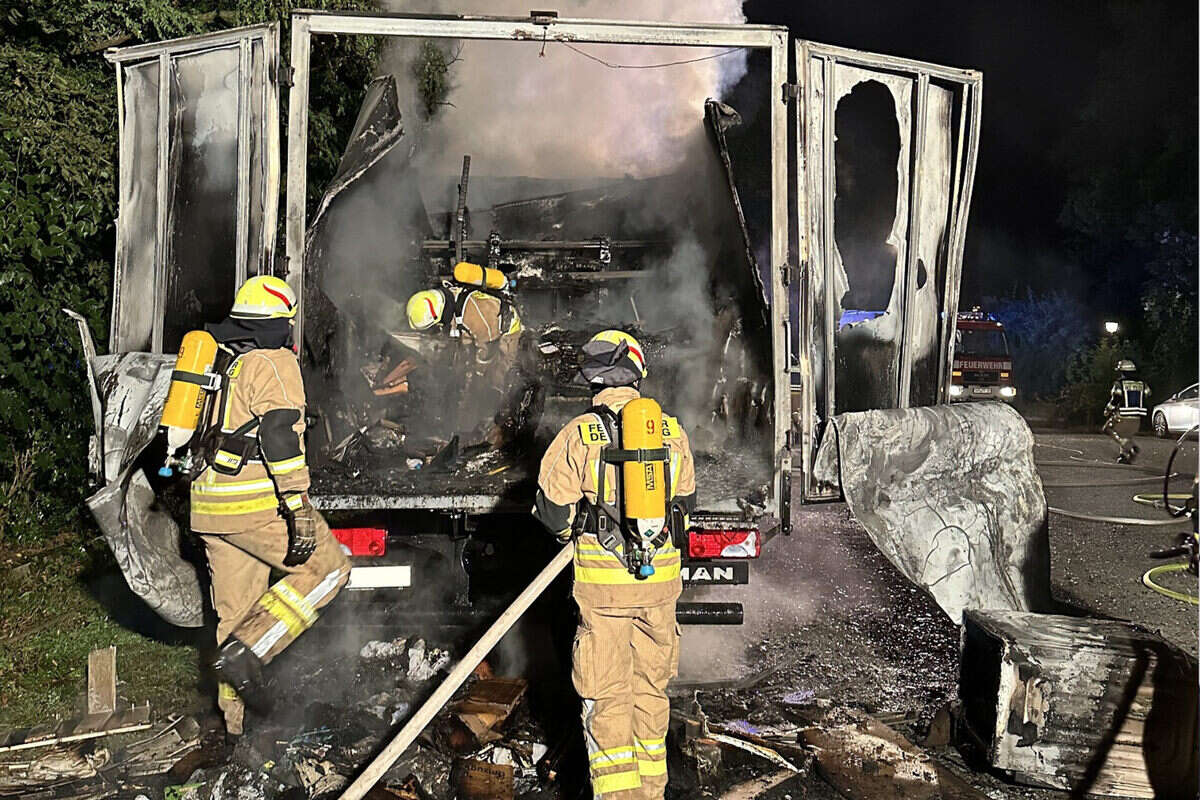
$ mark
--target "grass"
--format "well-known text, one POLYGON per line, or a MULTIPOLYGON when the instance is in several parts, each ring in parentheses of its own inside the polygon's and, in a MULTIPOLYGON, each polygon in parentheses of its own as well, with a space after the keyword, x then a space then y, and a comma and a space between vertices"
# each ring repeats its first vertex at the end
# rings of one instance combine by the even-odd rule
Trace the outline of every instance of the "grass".
POLYGON ((117 646, 118 694, 134 702, 150 701, 153 713, 193 710, 205 704, 199 693, 198 655, 189 640, 196 637, 166 628, 148 609, 129 602, 130 594, 102 541, 85 542, 78 533, 66 533, 35 547, 0 546, 0 728, 29 726, 69 715, 81 707, 80 697, 86 692, 86 668, 88 653, 97 647, 117 646), (148 634, 117 623, 112 612, 120 607, 120 615, 148 634))

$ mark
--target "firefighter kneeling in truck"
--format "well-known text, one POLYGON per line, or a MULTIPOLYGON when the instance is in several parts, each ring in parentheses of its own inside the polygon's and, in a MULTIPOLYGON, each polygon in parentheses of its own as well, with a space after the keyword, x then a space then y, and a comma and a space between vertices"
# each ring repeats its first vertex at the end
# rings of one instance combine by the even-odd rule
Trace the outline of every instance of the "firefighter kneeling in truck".
POLYGON ((244 702, 259 706, 263 667, 315 622, 318 610, 330 602, 348 580, 350 565, 326 523, 308 500, 309 475, 304 452, 305 392, 292 335, 298 300, 288 284, 277 278, 257 275, 240 287, 228 319, 207 327, 228 361, 205 435, 208 465, 192 480, 190 520, 205 546, 210 569, 212 598, 217 615, 218 654, 213 666, 220 682, 218 703, 230 735, 242 734, 244 702), (271 570, 285 573, 279 581, 269 586, 271 570))
MULTIPOLYGON (((508 279, 498 270, 460 261, 453 270, 453 282, 443 280, 442 287, 418 292, 409 298, 406 308, 409 325, 415 331, 439 329, 454 345, 448 360, 452 372, 466 377, 458 391, 459 396, 453 428, 475 428, 480 417, 489 414, 499 417, 516 360, 523 326, 508 290, 508 279)), ((493 445, 500 445, 506 436, 497 422, 486 431, 485 437, 493 445)), ((489 428, 487 420, 481 426, 489 428)))
POLYGON ((573 595, 580 609, 580 623, 573 647, 572 681, 582 701, 582 719, 593 791, 596 797, 662 798, 667 781, 666 738, 670 709, 665 686, 677 672, 680 640, 674 611, 681 588, 679 543, 695 505, 694 463, 687 437, 675 418, 665 415, 655 401, 640 396, 638 387, 646 372, 643 350, 632 336, 610 329, 596 335, 584 346, 581 376, 594 393, 592 409, 570 421, 552 441, 541 463, 534 515, 564 542, 575 539, 573 595))
POLYGON ((1136 377, 1136 366, 1131 360, 1121 359, 1116 366, 1118 377, 1110 389, 1110 397, 1104 411, 1106 419, 1101 432, 1110 435, 1121 448, 1117 459, 1118 463, 1133 463, 1140 450, 1132 440, 1147 413, 1146 401, 1150 394, 1150 387, 1136 377))

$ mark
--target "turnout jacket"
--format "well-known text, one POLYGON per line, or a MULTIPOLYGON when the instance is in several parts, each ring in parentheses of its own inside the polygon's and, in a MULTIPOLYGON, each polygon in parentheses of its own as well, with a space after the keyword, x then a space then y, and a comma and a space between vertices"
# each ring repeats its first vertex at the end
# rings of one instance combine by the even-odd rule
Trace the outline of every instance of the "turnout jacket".
POLYGON ((1149 386, 1143 381, 1132 379, 1121 379, 1114 382, 1110 392, 1110 398, 1106 408, 1106 413, 1124 417, 1143 417, 1147 415, 1146 402, 1151 393, 1149 386))
MULTIPOLYGON (((450 323, 462 338, 473 346, 476 371, 488 377, 493 384, 500 385, 516 359, 520 337, 523 327, 515 307, 511 307, 506 315, 503 300, 486 292, 463 289, 469 292, 463 302, 460 322, 456 319, 450 323)), ((458 298, 451 296, 451 300, 455 305, 458 298)))
MULTIPOLYGON (((541 462, 534 515, 552 532, 563 533, 571 528, 579 501, 595 504, 603 444, 590 433, 601 423, 596 414, 590 412, 575 417, 554 437, 541 462)), ((648 606, 675 601, 681 592, 680 553, 669 539, 654 557, 655 575, 640 581, 612 554, 603 548, 594 535, 584 534, 575 539, 573 594, 578 601, 596 607, 623 608, 648 606)), ((694 510, 696 489, 693 457, 686 433, 674 418, 664 414, 664 445, 669 451, 671 485, 668 489, 668 500, 678 501, 689 515, 694 510)), ((641 395, 631 387, 606 388, 595 396, 593 404, 606 406, 619 414, 625 404, 641 395)), ((604 483, 608 503, 619 507, 617 465, 608 464, 604 483)))
POLYGON ((267 525, 278 517, 280 499, 287 493, 294 508, 300 505, 299 493, 309 490, 309 472, 304 454, 305 394, 298 359, 291 349, 254 349, 234 359, 226 370, 228 381, 221 403, 216 404, 210 424, 219 427, 222 434, 233 434, 249 424, 250 430, 240 436, 227 436, 227 444, 214 454, 214 463, 227 470, 235 468, 228 451, 241 448, 244 461, 233 475, 208 465, 191 483, 191 528, 203 533, 235 533, 267 525))

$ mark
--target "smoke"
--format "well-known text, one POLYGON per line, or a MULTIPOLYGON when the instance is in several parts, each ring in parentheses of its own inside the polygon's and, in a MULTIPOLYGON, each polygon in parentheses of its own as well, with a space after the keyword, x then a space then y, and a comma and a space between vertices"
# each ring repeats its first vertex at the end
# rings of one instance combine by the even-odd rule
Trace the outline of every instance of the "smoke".
MULTIPOLYGON (((699 128, 704 99, 719 96, 746 73, 746 50, 616 45, 573 45, 552 41, 438 41, 459 59, 451 66, 449 104, 439 107, 422 136, 437 147, 423 147, 419 162, 430 175, 457 174, 463 154, 470 154, 479 173, 535 177, 646 176, 666 173, 680 166, 686 157, 686 140, 699 128), (690 62, 655 68, 612 68, 594 59, 622 65, 661 65, 682 61, 690 62)), ((563 17, 722 23, 743 23, 741 0, 666 0, 651 7, 636 0, 577 0, 557 7, 563 17)), ((395 74, 410 104, 405 117, 411 121, 421 118, 412 66, 420 51, 419 41, 394 39, 385 44, 382 68, 395 74)), ((390 2, 394 11, 528 16, 528 3, 473 0, 447 1, 390 2)))

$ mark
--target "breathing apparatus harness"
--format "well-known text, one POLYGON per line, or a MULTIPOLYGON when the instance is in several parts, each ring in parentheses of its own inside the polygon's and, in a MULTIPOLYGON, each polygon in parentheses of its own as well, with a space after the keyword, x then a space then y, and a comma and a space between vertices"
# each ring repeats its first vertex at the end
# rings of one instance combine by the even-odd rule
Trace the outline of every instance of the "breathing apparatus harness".
POLYGON ((477 292, 496 299, 500 304, 500 315, 499 326, 502 334, 507 331, 512 324, 515 313, 514 305, 511 296, 504 292, 492 290, 488 287, 458 282, 443 281, 441 290, 448 299, 452 313, 444 317, 442 324, 443 329, 450 338, 460 338, 464 324, 465 307, 472 294, 477 292))
POLYGON ((621 506, 628 506, 629 493, 646 489, 661 491, 664 497, 672 483, 670 471, 670 451, 666 445, 654 448, 626 448, 615 446, 615 442, 625 442, 622 417, 607 406, 597 404, 588 410, 599 420, 604 432, 599 460, 595 503, 580 499, 573 523, 573 535, 590 534, 633 575, 641 581, 655 574, 653 559, 670 538, 677 543, 686 525, 683 507, 667 498, 663 506, 664 518, 634 519, 621 506), (610 464, 616 466, 617 505, 607 503, 606 468, 610 464), (631 464, 644 465, 638 474, 646 477, 643 486, 630 485, 623 467, 631 464), (662 464, 662 487, 652 487, 655 464, 662 464), (658 522, 648 529, 646 522, 658 522))

